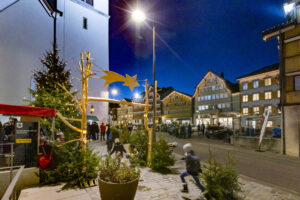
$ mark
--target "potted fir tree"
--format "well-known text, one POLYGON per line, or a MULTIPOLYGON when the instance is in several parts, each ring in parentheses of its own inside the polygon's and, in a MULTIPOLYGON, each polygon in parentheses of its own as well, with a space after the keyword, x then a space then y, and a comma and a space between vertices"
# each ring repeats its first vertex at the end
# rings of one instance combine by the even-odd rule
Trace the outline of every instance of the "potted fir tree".
POLYGON ((115 200, 119 199, 126 200, 132 200, 134 199, 138 184, 140 174, 140 170, 133 166, 132 166, 127 162, 121 162, 119 157, 113 158, 109 156, 100 161, 100 167, 99 169, 100 173, 98 181, 99 188, 100 194, 102 200, 115 200))

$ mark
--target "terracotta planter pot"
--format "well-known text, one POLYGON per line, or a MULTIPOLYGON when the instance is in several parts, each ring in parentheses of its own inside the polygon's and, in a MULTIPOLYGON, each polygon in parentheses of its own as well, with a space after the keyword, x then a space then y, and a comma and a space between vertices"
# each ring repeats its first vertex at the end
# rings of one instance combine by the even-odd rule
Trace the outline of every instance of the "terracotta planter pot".
POLYGON ((130 182, 122 184, 116 183, 106 182, 100 179, 98 179, 98 183, 101 199, 102 200, 134 200, 138 184, 139 178, 136 179, 130 182))

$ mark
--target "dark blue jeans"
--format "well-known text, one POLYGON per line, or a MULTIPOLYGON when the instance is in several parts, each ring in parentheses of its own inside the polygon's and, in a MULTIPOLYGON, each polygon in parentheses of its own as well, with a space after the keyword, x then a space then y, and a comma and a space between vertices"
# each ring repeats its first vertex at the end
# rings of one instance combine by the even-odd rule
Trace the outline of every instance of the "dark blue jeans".
POLYGON ((206 190, 205 189, 203 185, 202 186, 197 175, 192 175, 190 174, 186 171, 185 171, 181 173, 180 176, 181 179, 183 183, 187 183, 186 182, 184 178, 185 177, 191 175, 194 179, 197 185, 202 192, 206 190))

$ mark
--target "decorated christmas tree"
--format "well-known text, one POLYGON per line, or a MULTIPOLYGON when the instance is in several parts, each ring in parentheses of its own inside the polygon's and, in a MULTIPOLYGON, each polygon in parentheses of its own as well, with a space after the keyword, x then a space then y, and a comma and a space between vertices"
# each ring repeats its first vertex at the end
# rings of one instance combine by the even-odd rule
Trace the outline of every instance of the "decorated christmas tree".
MULTIPOLYGON (((58 56, 51 52, 46 52, 45 58, 41 59, 42 67, 41 69, 34 71, 34 79, 36 86, 36 88, 30 90, 31 95, 33 96, 33 101, 29 103, 32 106, 41 107, 54 108, 58 111, 64 116, 68 118, 77 118, 79 113, 75 106, 72 97, 60 86, 62 86, 67 90, 74 96, 76 96, 76 92, 71 92, 72 86, 70 79, 70 70, 66 70, 66 62, 61 61, 58 56)), ((65 135, 66 139, 72 139, 79 135, 70 129, 58 118, 56 118, 55 123, 55 132, 62 131, 65 135)), ((44 119, 41 121, 43 126, 50 130, 52 125, 52 119, 44 119)))

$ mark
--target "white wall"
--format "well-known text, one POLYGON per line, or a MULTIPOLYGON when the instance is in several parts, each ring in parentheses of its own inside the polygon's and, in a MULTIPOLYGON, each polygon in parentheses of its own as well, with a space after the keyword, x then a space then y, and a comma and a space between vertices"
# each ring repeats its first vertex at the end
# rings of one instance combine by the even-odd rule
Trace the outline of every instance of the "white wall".
POLYGON ((299 157, 300 137, 299 133, 300 129, 299 130, 300 120, 300 106, 286 106, 285 108, 284 106, 285 130, 285 140, 286 154, 291 156, 295 156, 299 157))
MULTIPOLYGON (((40 60, 44 55, 46 50, 52 50, 53 36, 53 20, 46 13, 40 4, 37 0, 22 0, 0 13, 0 103, 15 104, 17 105, 24 104, 23 97, 29 98, 28 89, 30 86, 30 82, 32 71, 41 67, 40 60)), ((68 64, 73 76, 79 77, 78 62, 80 58, 80 52, 85 51, 90 51, 93 63, 107 70, 109 65, 108 50, 108 25, 109 19, 108 14, 108 0, 95 0, 95 8, 85 4, 79 0, 58 0, 58 9, 64 13, 63 17, 58 17, 57 24, 57 42, 60 57, 64 59, 68 64), (83 29, 83 17, 88 18, 88 30, 83 29)), ((89 96, 97 96, 108 97, 108 93, 107 88, 103 88, 104 81, 96 79, 91 79, 89 85, 89 96)), ((95 114, 100 119, 107 118, 108 108, 108 103, 93 103, 95 110, 95 114)), ((79 82, 73 81, 75 87, 80 89, 79 82)))

